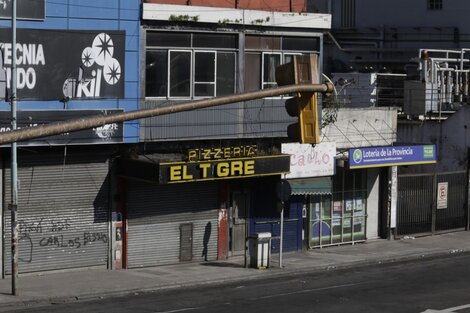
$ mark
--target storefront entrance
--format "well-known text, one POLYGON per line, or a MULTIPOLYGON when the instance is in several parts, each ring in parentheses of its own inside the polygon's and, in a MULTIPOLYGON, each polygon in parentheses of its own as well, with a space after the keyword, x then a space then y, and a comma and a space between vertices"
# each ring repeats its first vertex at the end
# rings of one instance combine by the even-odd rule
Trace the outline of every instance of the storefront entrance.
POLYGON ((245 192, 237 191, 231 193, 231 203, 229 211, 229 247, 230 255, 239 255, 244 254, 245 248, 245 239, 247 235, 248 231, 247 222, 247 216, 249 211, 250 199, 249 192, 247 191, 245 192))
POLYGON ((367 196, 366 171, 351 171, 344 168, 338 168, 337 173, 333 179, 333 194, 310 195, 308 203, 310 223, 309 235, 309 247, 318 247, 366 240, 366 202, 367 196))

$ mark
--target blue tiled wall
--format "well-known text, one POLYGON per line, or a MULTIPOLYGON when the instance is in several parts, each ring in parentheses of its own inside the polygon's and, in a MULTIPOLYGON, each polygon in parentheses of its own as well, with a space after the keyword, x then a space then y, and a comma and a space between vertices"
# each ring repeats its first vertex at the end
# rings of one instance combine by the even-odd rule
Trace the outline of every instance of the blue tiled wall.
MULTIPOLYGON (((139 109, 139 34, 140 12, 140 0, 46 0, 46 17, 44 21, 30 21, 18 20, 17 28, 50 29, 79 30, 124 30, 126 34, 125 63, 125 94, 124 99, 80 100, 73 100, 68 103, 68 109, 103 109, 120 108, 126 111, 139 109)), ((56 101, 18 101, 18 110, 34 110, 63 109, 63 103, 56 101)), ((135 122, 125 122, 124 135, 124 142, 139 142, 139 124, 135 122)), ((0 27, 11 28, 11 20, 0 20, 0 27)), ((10 110, 10 105, 4 101, 0 101, 0 110, 10 110)))

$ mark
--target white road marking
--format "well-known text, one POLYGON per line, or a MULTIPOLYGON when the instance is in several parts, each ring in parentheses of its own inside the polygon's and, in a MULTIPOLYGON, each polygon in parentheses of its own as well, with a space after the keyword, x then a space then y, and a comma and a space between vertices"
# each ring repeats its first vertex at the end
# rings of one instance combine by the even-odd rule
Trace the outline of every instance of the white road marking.
POLYGON ((425 311, 421 312, 424 313, 457 313, 457 311, 470 308, 470 304, 466 304, 466 305, 459 306, 451 308, 449 308, 442 310, 437 310, 429 309, 425 311))
POLYGON ((249 300, 253 300, 266 299, 278 297, 282 296, 286 296, 290 295, 307 293, 317 291, 327 290, 354 286, 366 283, 367 282, 363 282, 359 283, 356 283, 339 285, 310 289, 306 289, 292 292, 276 294, 254 298, 250 298, 249 300))
POLYGON ((159 311, 154 313, 172 313, 183 312, 195 310, 202 309, 205 307, 191 307, 189 308, 185 308, 173 310, 167 311, 159 311))

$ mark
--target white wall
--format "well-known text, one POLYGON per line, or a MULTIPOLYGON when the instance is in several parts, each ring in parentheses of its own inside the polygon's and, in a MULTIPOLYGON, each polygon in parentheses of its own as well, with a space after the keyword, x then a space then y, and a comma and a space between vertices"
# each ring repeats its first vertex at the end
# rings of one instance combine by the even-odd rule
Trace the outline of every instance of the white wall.
POLYGON ((322 141, 336 142, 337 150, 343 150, 356 147, 379 146, 386 146, 391 145, 396 139, 397 115, 397 109, 392 107, 379 107, 377 108, 342 108, 338 110, 337 120, 334 124, 330 124, 322 130, 322 141))
POLYGON ((367 170, 367 188, 368 192, 367 203, 367 224, 366 239, 374 239, 379 237, 379 222, 381 206, 380 199, 379 176, 379 169, 372 168, 367 170))

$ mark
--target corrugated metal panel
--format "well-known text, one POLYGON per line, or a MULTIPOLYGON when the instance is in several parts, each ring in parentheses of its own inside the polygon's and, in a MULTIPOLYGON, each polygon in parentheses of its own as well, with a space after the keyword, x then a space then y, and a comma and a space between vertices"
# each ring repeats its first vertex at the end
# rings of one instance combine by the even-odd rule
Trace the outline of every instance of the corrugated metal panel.
POLYGON ((436 231, 460 230, 465 228, 467 207, 466 199, 467 187, 467 176, 466 172, 449 172, 445 173, 437 173, 398 175, 397 232, 398 235, 403 235, 423 233, 431 233, 436 231), (440 182, 448 182, 448 200, 447 207, 443 209, 436 209, 437 185, 440 182), (435 214, 435 218, 433 221, 433 214, 435 214))
MULTIPOLYGON (((57 154, 53 155, 37 154, 33 156, 22 156, 20 152, 18 175, 19 182, 18 203, 18 220, 20 229, 19 258, 19 269, 20 273, 81 267, 107 265, 108 245, 108 201, 109 197, 108 162, 107 157, 102 155, 96 156, 85 154, 70 153, 65 157, 57 154)), ((5 233, 4 245, 5 249, 4 266, 6 274, 11 272, 11 250, 9 244, 11 239, 10 212, 6 209, 10 200, 11 187, 10 180, 10 171, 8 167, 5 172, 5 195, 4 199, 5 233)))
POLYGON ((192 243, 192 236, 193 238, 192 227, 193 227, 192 223, 187 223, 185 224, 181 224, 180 227, 180 261, 191 261, 192 259, 193 254, 192 243))
MULTIPOLYGON (((248 138, 271 137, 287 137, 286 129, 288 124, 292 123, 296 120, 289 117, 285 110, 284 104, 285 100, 279 99, 260 99, 239 103, 235 103, 212 108, 203 109, 149 118, 141 121, 141 141, 153 141, 171 139, 177 140, 203 138, 207 139, 226 138, 248 138)), ((168 101, 164 101, 146 100, 143 108, 153 108, 165 105, 168 105, 168 101)))
POLYGON ((193 260, 204 260, 207 255, 207 260, 215 260, 217 255, 218 196, 216 183, 195 183, 168 185, 157 185, 136 181, 129 181, 128 200, 128 266, 131 268, 175 263, 179 262, 180 250, 180 224, 193 223, 193 260))
POLYGON ((431 232, 432 228, 432 220, 433 190, 433 174, 426 174, 428 175, 404 176, 398 176, 398 190, 397 213, 397 234, 401 235, 431 232))
POLYGON ((436 216, 436 225, 435 227, 436 231, 465 228, 466 224, 466 215, 467 207, 466 203, 467 185, 467 176, 466 172, 462 172, 458 173, 439 174, 436 182, 448 182, 448 191, 447 200, 448 198, 447 208, 443 209, 437 209, 436 216))

